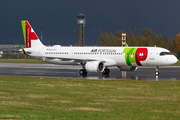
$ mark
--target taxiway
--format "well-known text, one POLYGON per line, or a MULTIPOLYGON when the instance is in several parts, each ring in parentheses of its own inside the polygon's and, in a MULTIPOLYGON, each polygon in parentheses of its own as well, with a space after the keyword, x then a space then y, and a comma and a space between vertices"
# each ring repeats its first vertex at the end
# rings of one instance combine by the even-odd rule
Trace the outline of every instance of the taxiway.
POLYGON ((0 76, 22 76, 41 77, 52 77, 71 78, 77 78, 96 79, 104 79, 106 80, 111 79, 115 79, 119 80, 120 79, 125 79, 144 80, 153 80, 151 81, 158 80, 180 80, 180 67, 178 66, 174 66, 160 67, 159 70, 160 74, 157 78, 157 76, 155 76, 155 68, 153 67, 149 67, 143 68, 145 67, 139 67, 137 71, 131 72, 129 71, 124 74, 116 67, 109 67, 110 71, 110 72, 109 76, 102 76, 102 74, 100 73, 87 73, 89 74, 85 77, 79 76, 78 70, 81 69, 81 66, 69 66, 49 64, 34 64, 14 63, 0 63, 0 76))

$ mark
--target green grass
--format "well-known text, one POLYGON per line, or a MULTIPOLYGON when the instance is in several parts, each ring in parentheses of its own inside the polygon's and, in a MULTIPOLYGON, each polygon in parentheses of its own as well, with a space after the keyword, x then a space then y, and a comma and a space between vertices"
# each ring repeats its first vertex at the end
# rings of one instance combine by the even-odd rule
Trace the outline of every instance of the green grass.
POLYGON ((41 63, 39 64, 44 63, 42 64, 46 63, 41 61, 40 60, 34 59, 25 59, 27 60, 23 59, 6 59, 0 58, 0 63, 41 63))
POLYGON ((141 119, 147 119, 151 120, 156 119, 172 119, 170 120, 180 119, 180 81, 143 81, 121 80, 94 80, 80 79, 58 78, 49 78, 27 77, 8 77, 0 76, 0 119, 48 119, 46 120, 53 119, 74 119, 78 120, 80 119, 93 120, 120 119, 130 119, 134 120, 141 119))

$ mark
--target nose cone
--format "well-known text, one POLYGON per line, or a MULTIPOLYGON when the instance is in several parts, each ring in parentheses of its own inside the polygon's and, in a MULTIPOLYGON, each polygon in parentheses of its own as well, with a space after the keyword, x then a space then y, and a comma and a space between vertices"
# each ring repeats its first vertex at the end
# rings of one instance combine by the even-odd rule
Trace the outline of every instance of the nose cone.
POLYGON ((171 64, 175 64, 178 60, 173 54, 173 57, 171 59, 171 64))

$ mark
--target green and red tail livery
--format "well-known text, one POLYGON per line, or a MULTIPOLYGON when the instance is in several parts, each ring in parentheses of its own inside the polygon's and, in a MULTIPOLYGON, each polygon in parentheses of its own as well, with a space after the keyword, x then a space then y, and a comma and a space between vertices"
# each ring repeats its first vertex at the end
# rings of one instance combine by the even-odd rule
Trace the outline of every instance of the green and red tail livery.
POLYGON ((28 21, 21 21, 23 32, 25 43, 26 48, 31 48, 31 41, 34 40, 38 40, 38 38, 32 27, 30 25, 28 21))

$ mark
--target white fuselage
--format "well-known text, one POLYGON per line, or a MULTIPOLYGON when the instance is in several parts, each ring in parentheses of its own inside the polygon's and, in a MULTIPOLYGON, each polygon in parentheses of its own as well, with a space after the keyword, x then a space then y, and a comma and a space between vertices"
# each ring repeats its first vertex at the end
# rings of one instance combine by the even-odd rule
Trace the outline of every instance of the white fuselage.
POLYGON ((177 58, 173 55, 166 49, 158 47, 70 47, 72 46, 64 47, 59 46, 49 47, 44 46, 40 48, 25 48, 25 51, 28 51, 32 53, 28 55, 36 58, 50 63, 64 65, 81 65, 83 61, 84 62, 91 61, 102 61, 106 67, 111 66, 161 66, 170 65, 175 63, 177 62, 177 58), (163 52, 168 54, 162 55, 164 54, 160 55, 163 52))

